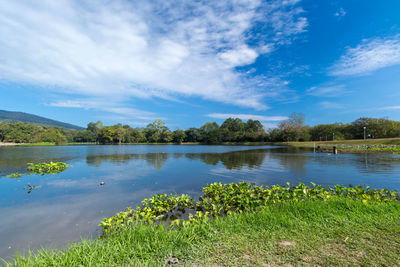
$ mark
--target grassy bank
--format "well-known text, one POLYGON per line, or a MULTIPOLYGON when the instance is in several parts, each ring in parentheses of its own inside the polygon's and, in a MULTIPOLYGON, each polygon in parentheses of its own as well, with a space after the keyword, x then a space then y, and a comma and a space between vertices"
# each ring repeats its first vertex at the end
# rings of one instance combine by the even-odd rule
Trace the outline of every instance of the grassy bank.
POLYGON ((314 141, 310 142, 287 142, 273 143, 276 145, 284 145, 296 147, 309 148, 313 148, 315 143, 316 147, 320 146, 322 152, 331 152, 334 146, 338 147, 338 152, 347 153, 359 152, 364 153, 387 153, 400 152, 400 138, 383 138, 385 139, 348 140, 321 141, 321 142, 314 141))
POLYGON ((207 220, 200 224, 192 224, 174 229, 168 229, 161 225, 136 223, 130 227, 122 228, 94 241, 83 240, 82 242, 72 245, 67 250, 43 250, 25 257, 19 256, 9 265, 24 266, 136 266, 140 265, 163 266, 168 258, 177 257, 180 263, 190 266, 269 266, 278 266, 286 264, 299 265, 329 265, 344 266, 355 265, 376 266, 380 265, 395 266, 400 265, 400 204, 396 202, 376 204, 363 203, 359 201, 346 199, 323 201, 306 201, 267 206, 256 212, 231 215, 221 218, 207 220))
POLYGON ((64 250, 42 250, 24 257, 18 255, 10 265, 23 266, 162 266, 170 259, 187 266, 240 266, 297 264, 306 265, 336 265, 340 266, 357 265, 385 265, 390 266, 400 264, 400 197, 397 191, 357 186, 344 187, 339 185, 328 187, 317 185, 307 186, 301 183, 297 186, 258 186, 244 182, 227 184, 215 183, 203 187, 203 195, 196 201, 188 195, 173 195, 159 194, 145 200, 135 209, 130 208, 102 221, 103 235, 97 240, 90 241, 84 240, 64 250))

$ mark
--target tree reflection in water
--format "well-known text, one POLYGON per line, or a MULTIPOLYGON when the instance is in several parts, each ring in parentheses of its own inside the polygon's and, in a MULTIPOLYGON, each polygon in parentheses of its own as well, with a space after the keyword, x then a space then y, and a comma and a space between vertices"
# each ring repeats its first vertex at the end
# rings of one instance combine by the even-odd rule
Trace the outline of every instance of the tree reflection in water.
POLYGON ((146 154, 113 154, 109 155, 87 156, 86 161, 88 165, 99 167, 103 162, 110 162, 116 164, 123 164, 127 163, 132 160, 143 160, 148 163, 153 165, 155 169, 161 169, 163 165, 168 159, 172 155, 167 153, 148 153, 146 154))
POLYGON ((87 156, 86 161, 88 165, 99 167, 104 162, 110 162, 116 164, 125 164, 132 160, 143 160, 154 166, 155 169, 162 169, 164 163, 171 157, 175 159, 179 159, 183 158, 193 160, 200 160, 208 165, 216 165, 220 163, 230 170, 235 169, 239 170, 246 166, 251 169, 260 167, 266 158, 267 150, 265 149, 256 149, 254 150, 240 151, 221 153, 163 153, 130 154, 113 154, 109 155, 87 156))

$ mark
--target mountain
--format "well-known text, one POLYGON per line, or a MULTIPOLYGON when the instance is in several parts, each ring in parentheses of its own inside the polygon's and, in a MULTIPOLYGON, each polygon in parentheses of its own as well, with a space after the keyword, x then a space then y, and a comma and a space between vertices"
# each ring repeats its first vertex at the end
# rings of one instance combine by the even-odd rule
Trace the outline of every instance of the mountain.
POLYGON ((84 128, 79 126, 50 119, 35 115, 27 113, 10 111, 0 110, 0 121, 6 122, 10 123, 19 122, 34 124, 57 127, 60 127, 68 129, 83 130, 84 128))

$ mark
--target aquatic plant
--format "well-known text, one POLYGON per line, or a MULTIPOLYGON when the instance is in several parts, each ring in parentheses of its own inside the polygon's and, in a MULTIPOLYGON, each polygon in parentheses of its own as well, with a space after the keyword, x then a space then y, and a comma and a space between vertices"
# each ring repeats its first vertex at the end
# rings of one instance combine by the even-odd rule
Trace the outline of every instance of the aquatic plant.
POLYGON ((194 223, 200 223, 204 220, 210 217, 219 217, 227 214, 240 213, 254 211, 264 206, 276 203, 286 202, 313 201, 324 201, 332 199, 349 199, 363 202, 364 203, 375 203, 399 201, 400 199, 399 193, 395 190, 381 189, 372 189, 368 186, 366 187, 349 185, 348 187, 337 185, 333 187, 317 185, 311 182, 311 187, 301 183, 297 186, 291 186, 288 182, 286 186, 277 185, 267 186, 256 186, 255 184, 243 182, 229 184, 215 183, 203 187, 203 194, 197 202, 193 202, 193 198, 187 195, 176 196, 174 195, 158 194, 149 199, 142 200, 142 205, 134 209, 128 207, 126 211, 119 212, 114 217, 106 218, 100 223, 104 233, 130 224, 136 221, 150 223, 163 220, 169 220, 169 225, 173 227, 181 225, 185 226, 194 223), (182 214, 189 211, 188 219, 182 220, 182 214))
POLYGON ((33 186, 29 184, 28 183, 28 187, 24 187, 24 190, 28 190, 27 193, 28 194, 29 194, 33 191, 32 190, 40 188, 42 186, 33 186))
POLYGON ((9 263, 2 261, 4 266, 173 266, 167 263, 171 257, 180 259, 177 266, 261 266, 270 264, 272 266, 291 266, 295 265, 314 266, 399 266, 400 258, 399 250, 400 226, 400 203, 387 202, 376 205, 348 199, 334 199, 325 201, 312 201, 284 202, 263 207, 260 211, 210 219, 205 218, 197 223, 190 222, 187 226, 170 228, 159 225, 138 222, 111 232, 96 239, 82 237, 82 240, 61 249, 50 248, 26 251, 9 258, 9 263))
POLYGON ((165 220, 170 219, 171 223, 176 220, 189 208, 194 208, 193 198, 188 195, 184 194, 180 196, 163 194, 158 194, 149 199, 144 199, 141 206, 138 206, 134 211, 132 208, 128 207, 126 211, 119 212, 114 216, 109 218, 105 218, 100 224, 104 232, 108 232, 109 230, 129 224, 135 221, 150 222, 150 223, 159 220, 165 220))
POLYGON ((63 171, 72 166, 62 162, 51 162, 49 163, 40 163, 38 164, 28 163, 28 167, 27 169, 29 172, 29 174, 43 175, 48 174, 55 174, 63 172, 63 171))
POLYGON ((8 178, 19 178, 23 176, 23 174, 19 173, 13 173, 5 176, 8 178))

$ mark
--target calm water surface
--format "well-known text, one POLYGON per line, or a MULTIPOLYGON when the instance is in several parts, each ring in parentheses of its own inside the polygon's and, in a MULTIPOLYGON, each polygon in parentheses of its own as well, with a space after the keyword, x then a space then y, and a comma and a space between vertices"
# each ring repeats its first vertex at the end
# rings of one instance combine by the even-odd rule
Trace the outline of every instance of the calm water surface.
POLYGON ((63 247, 71 241, 78 241, 81 236, 95 238, 100 234, 99 223, 104 217, 109 217, 129 206, 137 206, 140 201, 157 193, 186 193, 199 197, 203 186, 216 181, 227 183, 244 180, 258 184, 284 184, 289 181, 293 184, 314 182, 325 185, 343 184, 361 184, 379 188, 400 189, 400 155, 382 154, 315 154, 308 150, 294 149, 264 146, 219 146, 125 145, 123 146, 72 146, 50 147, 0 147, 0 257, 8 259, 17 251, 22 252, 28 249, 63 247), (16 172, 26 173, 26 163, 37 162, 62 161, 74 166, 61 174, 40 176, 26 175, 18 179, 6 178, 5 175, 16 172), (41 186, 28 193, 27 185, 41 186), (106 182, 104 186, 98 185, 102 181, 106 182))

